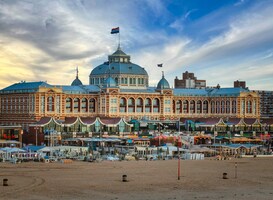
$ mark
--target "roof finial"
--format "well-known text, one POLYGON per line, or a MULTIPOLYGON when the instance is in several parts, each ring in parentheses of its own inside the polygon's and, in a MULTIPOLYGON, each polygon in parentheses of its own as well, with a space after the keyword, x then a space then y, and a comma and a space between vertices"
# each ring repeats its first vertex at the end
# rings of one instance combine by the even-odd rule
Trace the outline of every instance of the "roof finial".
POLYGON ((164 78, 164 71, 162 71, 162 78, 164 78))
POLYGON ((76 72, 76 79, 78 79, 78 67, 77 65, 76 72))

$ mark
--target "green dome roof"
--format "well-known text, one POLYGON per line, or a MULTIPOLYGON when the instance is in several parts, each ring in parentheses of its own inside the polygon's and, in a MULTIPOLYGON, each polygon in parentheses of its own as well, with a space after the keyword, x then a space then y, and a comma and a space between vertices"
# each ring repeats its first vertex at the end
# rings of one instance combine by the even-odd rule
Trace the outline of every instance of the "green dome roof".
POLYGON ((162 75, 162 79, 158 82, 157 87, 157 89, 170 89, 169 83, 168 82, 164 77, 164 75, 162 75))
POLYGON ((71 86, 76 86, 83 85, 81 81, 79 80, 78 75, 78 66, 76 69, 76 76, 75 80, 71 83, 71 86))
POLYGON ((130 56, 126 54, 118 47, 118 49, 113 54, 108 56, 108 61, 96 67, 91 71, 90 76, 102 75, 107 74, 124 74, 143 75, 148 76, 148 74, 146 70, 142 67, 133 63, 130 62, 130 56))
POLYGON ((71 86, 75 86, 84 85, 82 83, 78 78, 78 76, 71 84, 71 86))

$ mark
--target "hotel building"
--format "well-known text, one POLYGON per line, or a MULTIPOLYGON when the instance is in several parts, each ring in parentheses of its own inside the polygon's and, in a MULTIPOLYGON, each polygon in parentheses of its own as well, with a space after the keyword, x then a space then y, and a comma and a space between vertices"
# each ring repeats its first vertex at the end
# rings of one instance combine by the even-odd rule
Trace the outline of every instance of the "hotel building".
POLYGON ((197 119, 218 118, 226 119, 233 118, 245 118, 260 119, 260 99, 258 94, 245 88, 211 88, 199 87, 202 89, 194 88, 171 88, 163 74, 156 87, 149 87, 149 76, 145 68, 131 62, 131 57, 124 53, 119 46, 115 53, 109 56, 107 61, 96 67, 91 72, 89 78, 89 85, 84 85, 80 80, 77 73, 76 78, 71 85, 56 85, 45 82, 24 82, 15 83, 1 90, 0 91, 0 124, 4 126, 15 126, 20 125, 25 132, 30 131, 31 127, 41 127, 40 131, 44 131, 53 128, 59 131, 80 131, 95 132, 103 130, 108 131, 128 132, 132 131, 133 125, 129 123, 132 120, 143 120, 161 123, 179 121, 183 118, 193 118, 197 119))

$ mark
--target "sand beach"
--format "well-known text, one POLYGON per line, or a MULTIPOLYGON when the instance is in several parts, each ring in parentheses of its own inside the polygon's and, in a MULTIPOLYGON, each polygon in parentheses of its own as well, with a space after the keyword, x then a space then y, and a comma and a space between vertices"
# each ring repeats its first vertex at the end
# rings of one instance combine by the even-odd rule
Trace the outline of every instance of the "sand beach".
POLYGON ((0 191, 0 199, 34 199, 38 200, 47 199, 93 199, 114 200, 141 199, 145 200, 154 199, 160 200, 161 199, 223 199, 273 199, 273 158, 242 158, 227 160, 215 160, 211 159, 199 160, 181 160, 181 177, 178 181, 178 160, 138 161, 105 161, 97 163, 89 162, 75 161, 65 164, 60 162, 50 163, 27 162, 18 164, 4 163, 0 163, 0 176, 1 180, 0 191), (3 186, 2 182, 6 177, 8 180, 8 186, 3 186), (123 182, 122 175, 127 175, 127 182, 123 182), (227 173, 227 179, 223 179, 223 173, 227 173), (235 164, 237 162, 237 171, 235 164))

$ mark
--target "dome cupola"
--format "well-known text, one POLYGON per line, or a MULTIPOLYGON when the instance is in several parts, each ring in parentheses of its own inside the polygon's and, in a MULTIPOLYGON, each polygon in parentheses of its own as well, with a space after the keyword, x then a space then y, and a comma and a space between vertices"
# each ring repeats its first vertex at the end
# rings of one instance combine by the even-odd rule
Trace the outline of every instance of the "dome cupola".
POLYGON ((112 54, 108 56, 108 61, 104 62, 104 63, 99 65, 92 70, 89 76, 89 84, 91 85, 104 86, 109 75, 115 81, 116 85, 120 88, 125 88, 127 89, 132 88, 145 89, 148 87, 149 77, 147 72, 145 68, 131 62, 130 54, 129 56, 121 50, 120 46, 118 46, 117 50, 112 54))
POLYGON ((168 81, 166 80, 164 76, 164 72, 162 72, 162 79, 158 82, 157 87, 157 89, 160 89, 158 90, 163 89, 170 89, 170 87, 168 81))
POLYGON ((76 86, 83 85, 81 81, 79 80, 78 75, 78 66, 76 69, 76 76, 75 80, 71 83, 71 86, 76 86))

